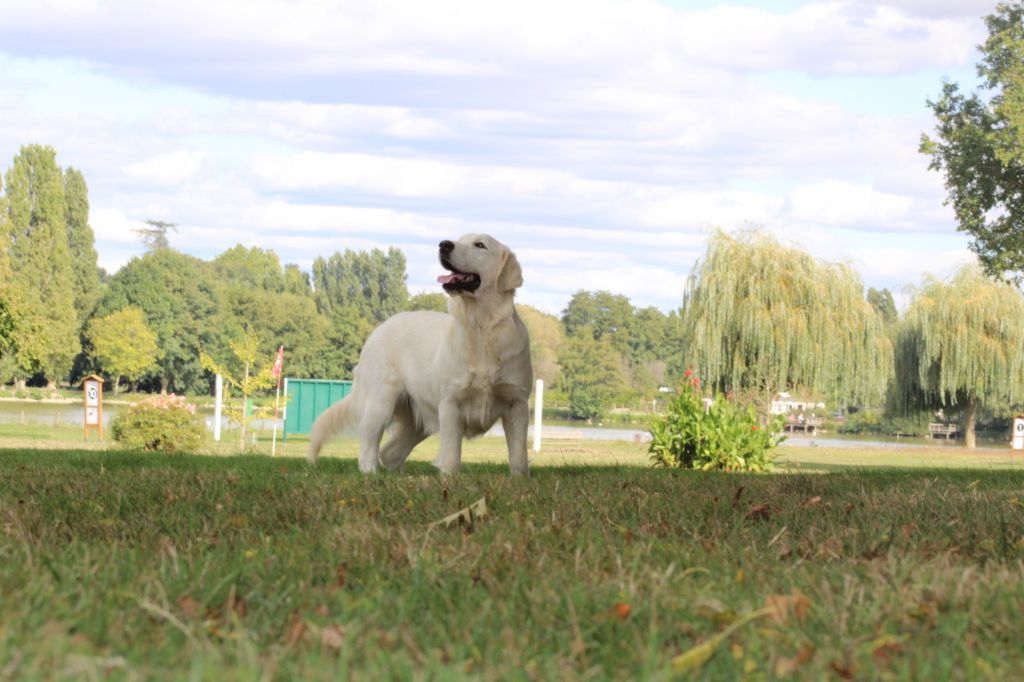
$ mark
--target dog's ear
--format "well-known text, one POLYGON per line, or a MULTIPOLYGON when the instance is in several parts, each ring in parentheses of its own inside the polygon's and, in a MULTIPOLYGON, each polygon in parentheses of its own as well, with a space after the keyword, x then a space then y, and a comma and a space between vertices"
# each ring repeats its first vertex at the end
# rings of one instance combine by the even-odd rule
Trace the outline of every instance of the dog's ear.
POLYGON ((498 291, 503 292, 512 291, 519 287, 523 284, 522 270, 516 257, 510 250, 505 249, 502 258, 502 264, 497 278, 496 285, 498 291))

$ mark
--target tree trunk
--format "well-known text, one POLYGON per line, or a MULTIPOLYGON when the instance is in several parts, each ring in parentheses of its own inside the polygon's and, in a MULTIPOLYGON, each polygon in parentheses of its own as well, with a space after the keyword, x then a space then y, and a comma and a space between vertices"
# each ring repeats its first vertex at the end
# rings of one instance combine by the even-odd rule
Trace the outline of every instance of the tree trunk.
POLYGON ((160 380, 160 394, 166 396, 170 382, 170 378, 165 375, 161 375, 160 380))
POLYGON ((55 380, 51 378, 47 378, 47 382, 46 387, 49 391, 52 391, 56 389, 56 382, 55 380))
POLYGON ((113 395, 116 396, 120 393, 120 387, 121 377, 114 377, 113 382, 113 395))
POLYGON ((18 378, 15 382, 15 386, 16 390, 20 390, 22 391, 26 389, 27 380, 23 378, 18 378))
POLYGON ((966 449, 972 450, 976 448, 976 432, 977 410, 977 398, 970 398, 964 410, 965 423, 964 436, 964 445, 966 449))

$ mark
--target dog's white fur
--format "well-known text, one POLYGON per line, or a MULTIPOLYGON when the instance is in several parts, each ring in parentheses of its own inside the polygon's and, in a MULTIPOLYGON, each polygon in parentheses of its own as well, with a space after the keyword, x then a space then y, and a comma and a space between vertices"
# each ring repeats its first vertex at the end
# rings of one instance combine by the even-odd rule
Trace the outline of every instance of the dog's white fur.
POLYGON ((322 413, 312 427, 308 460, 314 463, 324 442, 344 427, 355 424, 360 440, 359 469, 366 473, 377 471, 379 462, 389 469, 400 469, 413 448, 428 436, 439 431, 441 439, 440 454, 435 463, 444 474, 456 473, 461 463, 462 439, 486 433, 500 417, 508 444, 510 471, 525 474, 528 467, 527 449, 528 403, 533 378, 528 333, 513 304, 514 290, 523 284, 519 262, 509 248, 489 235, 473 234, 461 237, 448 252, 441 253, 455 271, 478 274, 481 282, 475 291, 451 291, 448 313, 423 311, 399 313, 383 323, 367 339, 356 368, 352 393, 322 413), (390 438, 381 449, 380 440, 390 424, 390 438))

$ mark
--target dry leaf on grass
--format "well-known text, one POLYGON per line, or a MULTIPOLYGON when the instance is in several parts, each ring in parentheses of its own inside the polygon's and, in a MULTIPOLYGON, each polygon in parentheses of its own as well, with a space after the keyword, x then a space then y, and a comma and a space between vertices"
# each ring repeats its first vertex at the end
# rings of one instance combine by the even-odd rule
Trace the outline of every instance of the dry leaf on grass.
POLYGON ((771 611, 771 617, 778 625, 785 625, 791 615, 795 617, 799 623, 803 623, 811 606, 811 599, 795 587, 790 595, 769 595, 766 599, 765 607, 771 611))
POLYGON ((747 520, 766 520, 770 517, 771 511, 771 507, 769 503, 762 503, 753 505, 744 517, 747 520))
POLYGON ((447 528, 455 524, 463 524, 471 527, 477 519, 483 518, 488 514, 488 510, 485 497, 483 497, 472 504, 456 512, 430 524, 431 527, 442 525, 447 528))
POLYGON ((673 658, 671 662, 673 673, 678 674, 684 674, 696 671, 712 658, 718 649, 736 630, 753 621, 772 614, 772 609, 764 608, 744 615, 720 632, 687 651, 673 658))

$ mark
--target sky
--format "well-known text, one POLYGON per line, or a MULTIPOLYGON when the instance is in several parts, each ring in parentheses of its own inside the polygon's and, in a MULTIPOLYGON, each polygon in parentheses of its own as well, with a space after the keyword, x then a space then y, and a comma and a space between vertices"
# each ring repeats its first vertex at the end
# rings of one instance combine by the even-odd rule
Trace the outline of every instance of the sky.
POLYGON ((581 288, 627 295, 635 305, 677 309, 688 277, 716 227, 730 232, 755 226, 826 261, 851 263, 868 286, 901 292, 928 272, 943 278, 973 258, 945 200, 942 178, 917 151, 921 134, 935 128, 926 101, 939 95, 943 77, 973 88, 984 15, 993 12, 996 0, 894 0, 888 1, 718 0, 173 0, 0 0, 0 169, 7 168, 22 145, 41 142, 57 149, 59 165, 79 168, 87 180, 100 265, 112 272, 144 250, 132 230, 150 218, 179 224, 171 244, 206 260, 237 244, 273 249, 283 261, 309 270, 314 259, 340 250, 400 247, 407 257, 410 292, 438 291, 437 242, 469 233, 489 232, 517 252, 526 280, 517 300, 557 315, 581 288))

